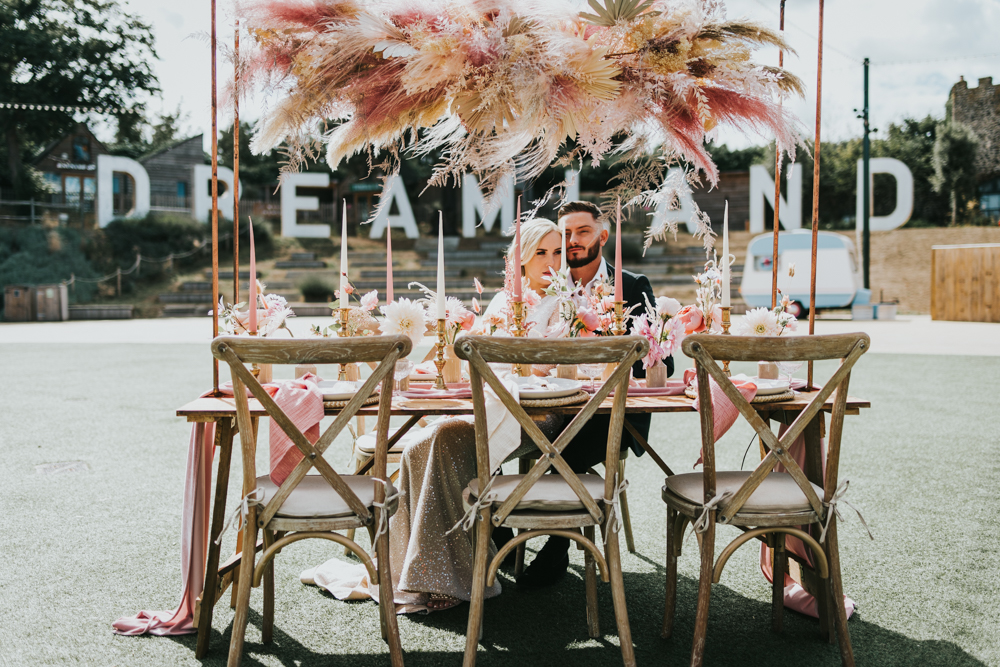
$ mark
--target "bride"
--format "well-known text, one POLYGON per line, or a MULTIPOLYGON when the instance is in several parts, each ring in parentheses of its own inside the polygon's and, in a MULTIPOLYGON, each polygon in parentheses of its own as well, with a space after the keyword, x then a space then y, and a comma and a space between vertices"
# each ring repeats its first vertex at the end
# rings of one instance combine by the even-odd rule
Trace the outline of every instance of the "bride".
MULTIPOLYGON (((462 498, 463 489, 476 475, 475 434, 471 416, 441 418, 414 434, 405 436, 397 487, 402 494, 397 511, 390 520, 390 557, 397 608, 400 613, 447 609, 471 598, 474 547, 471 533, 452 529, 466 513, 462 498)), ((561 267, 561 237, 555 224, 545 219, 534 219, 522 224, 522 277, 526 304, 531 304, 526 315, 530 336, 541 336, 558 321, 557 298, 543 294, 549 283, 546 274, 561 267)), ((302 574, 302 581, 322 586, 340 599, 377 598, 377 586, 370 590, 362 566, 349 566, 343 561, 334 559, 302 574)), ((481 320, 489 333, 491 322, 506 327, 507 294, 501 290, 491 301, 481 320)), ((555 437, 562 425, 562 419, 550 414, 539 426, 548 438, 555 437)), ((507 460, 513 459, 536 449, 534 443, 522 433, 522 445, 507 460)), ((498 581, 486 591, 486 598, 497 596, 501 589, 498 581)), ((503 543, 512 536, 495 532, 493 537, 503 543)), ((534 373, 544 375, 551 368, 534 366, 534 373)), ((509 259, 513 258, 513 242, 507 253, 509 259)), ((491 557, 497 552, 491 544, 491 557)))

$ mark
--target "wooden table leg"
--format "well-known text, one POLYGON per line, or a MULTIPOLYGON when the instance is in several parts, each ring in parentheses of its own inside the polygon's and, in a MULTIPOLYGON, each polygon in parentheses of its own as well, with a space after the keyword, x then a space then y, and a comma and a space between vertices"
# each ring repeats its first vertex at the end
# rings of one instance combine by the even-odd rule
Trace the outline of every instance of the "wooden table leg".
POLYGON ((675 474, 651 447, 645 439, 637 431, 627 419, 623 421, 626 428, 640 446, 644 449, 667 476, 672 476, 675 474))
POLYGON ((219 452, 215 493, 212 514, 204 585, 196 620, 198 635, 196 650, 196 659, 202 659, 206 656, 209 646, 214 606, 217 599, 216 592, 219 580, 218 570, 221 546, 215 543, 222 530, 225 514, 233 439, 235 431, 232 418, 225 418, 216 423, 214 443, 219 452))

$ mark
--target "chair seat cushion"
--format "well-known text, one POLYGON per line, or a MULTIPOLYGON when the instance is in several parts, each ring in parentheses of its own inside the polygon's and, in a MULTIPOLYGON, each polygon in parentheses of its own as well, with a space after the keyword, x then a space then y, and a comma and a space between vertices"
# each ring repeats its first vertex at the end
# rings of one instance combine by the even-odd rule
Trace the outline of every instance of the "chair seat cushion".
MULTIPOLYGON (((325 478, 317 474, 308 474, 294 489, 276 514, 277 517, 290 518, 330 518, 354 515, 347 503, 333 488, 325 478)), ((372 507, 376 487, 382 486, 375 478, 365 475, 341 475, 341 478, 366 507, 372 507)), ((264 507, 277 493, 279 486, 273 483, 267 475, 257 477, 257 485, 264 491, 264 507)), ((390 481, 387 495, 395 494, 395 490, 390 481)), ((394 507, 390 506, 390 513, 394 512, 394 507)))
MULTIPOLYGON (((407 433, 402 436, 398 442, 389 449, 389 453, 401 454, 408 444, 424 437, 423 429, 419 427, 413 427, 407 433)), ((369 433, 358 437, 355 443, 356 449, 361 452, 370 455, 374 454, 376 447, 376 433, 369 433)), ((387 435, 390 439, 398 430, 398 428, 390 428, 387 435)))
MULTIPOLYGON (((578 496, 559 474, 544 474, 529 490, 517 505, 516 510, 539 510, 551 512, 579 510, 584 507, 578 496)), ((496 495, 493 506, 499 506, 508 499, 525 475, 500 475, 495 478, 489 491, 490 495, 496 495)), ((578 476, 583 483, 587 491, 595 501, 601 502, 604 496, 604 479, 598 474, 583 474, 578 476)), ((466 495, 473 503, 479 493, 479 479, 473 479, 466 490, 466 495)))
MULTIPOLYGON (((790 474, 771 472, 753 492, 738 513, 771 513, 809 511, 812 509, 807 500, 805 495, 790 474)), ((703 476, 701 472, 674 475, 666 478, 663 490, 663 496, 666 501, 669 493, 695 505, 702 505, 704 500, 703 476)), ((716 476, 716 490, 718 495, 728 491, 736 493, 750 475, 750 471, 717 471, 716 476)), ((823 498, 823 489, 815 484, 811 484, 819 499, 823 498)), ((725 507, 725 501, 718 506, 725 507)))

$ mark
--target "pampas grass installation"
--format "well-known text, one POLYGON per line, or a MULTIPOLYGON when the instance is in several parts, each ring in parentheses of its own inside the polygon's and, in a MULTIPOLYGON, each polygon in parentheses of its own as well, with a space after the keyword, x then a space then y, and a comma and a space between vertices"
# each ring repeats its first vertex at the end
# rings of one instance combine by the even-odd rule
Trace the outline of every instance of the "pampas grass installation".
MULTIPOLYGON (((755 64, 752 58, 755 47, 772 44, 790 51, 780 34, 756 23, 728 20, 715 0, 589 0, 594 13, 579 13, 555 0, 530 3, 511 0, 388 0, 368 4, 353 0, 259 0, 242 5, 238 11, 256 45, 243 64, 245 89, 257 88, 274 100, 253 139, 251 149, 259 154, 284 144, 289 157, 285 170, 296 170, 323 145, 330 168, 358 152, 367 152, 370 164, 395 174, 404 150, 416 155, 441 154, 429 184, 459 183, 463 173, 474 173, 491 200, 507 174, 530 180, 550 166, 613 159, 634 163, 605 195, 632 205, 652 206, 675 197, 661 185, 666 167, 679 163, 689 166, 691 177, 717 184, 718 171, 703 145, 720 122, 774 136, 780 149, 793 152, 798 138, 793 122, 777 102, 782 96, 802 93, 802 82, 782 69, 755 64)), ((655 239, 677 229, 664 223, 646 233, 655 239)), ((710 244, 711 230, 700 215, 701 235, 710 244)))

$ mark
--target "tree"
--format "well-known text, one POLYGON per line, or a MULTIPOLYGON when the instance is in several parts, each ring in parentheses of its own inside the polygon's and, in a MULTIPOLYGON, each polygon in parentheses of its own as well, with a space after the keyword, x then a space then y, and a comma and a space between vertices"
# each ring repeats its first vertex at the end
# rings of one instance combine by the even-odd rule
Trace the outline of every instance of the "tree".
MULTIPOLYGON (((150 62, 156 55, 150 26, 138 18, 124 13, 115 0, 3 0, 0 4, 0 99, 11 103, 129 110, 116 112, 120 122, 135 124, 136 114, 142 114, 144 96, 159 90, 150 62)), ((73 111, 1 109, 0 127, 6 142, 6 175, 17 197, 30 193, 31 186, 23 165, 26 152, 36 145, 47 142, 69 130, 76 122, 73 111)))
POLYGON ((977 186, 975 162, 978 139, 971 129, 959 123, 952 121, 938 125, 933 150, 934 175, 932 182, 935 191, 949 194, 951 209, 951 226, 957 225, 958 209, 966 209, 966 204, 975 199, 977 186))

